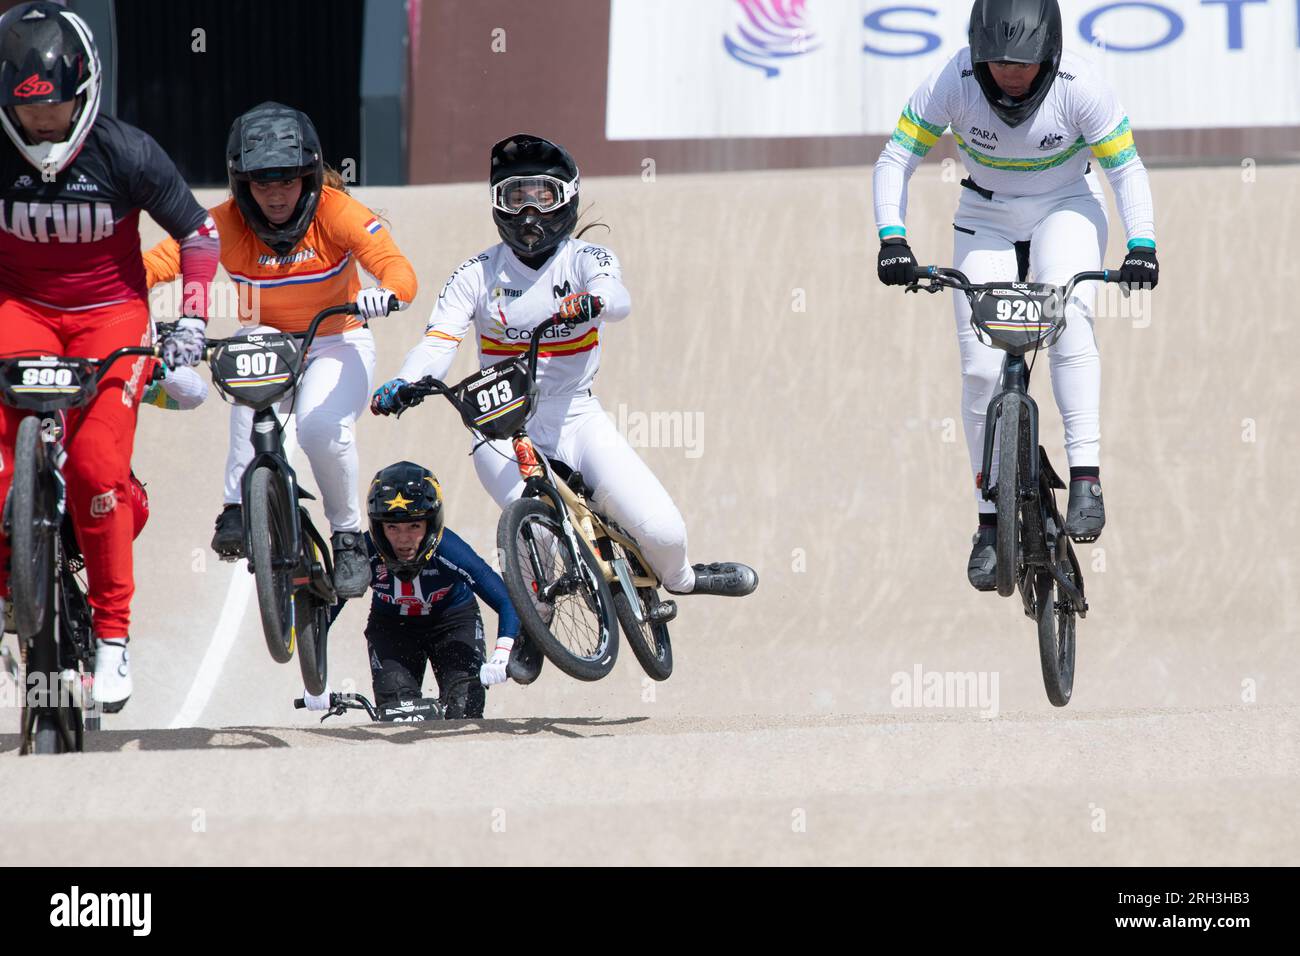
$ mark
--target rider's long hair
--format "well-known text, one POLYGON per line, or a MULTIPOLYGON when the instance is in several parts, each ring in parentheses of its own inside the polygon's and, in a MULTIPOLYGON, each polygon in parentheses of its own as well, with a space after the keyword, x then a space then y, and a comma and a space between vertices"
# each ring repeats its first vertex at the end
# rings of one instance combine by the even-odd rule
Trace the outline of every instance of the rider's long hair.
POLYGON ((578 226, 575 230, 573 238, 580 239, 589 231, 594 228, 599 227, 604 229, 608 232, 612 232, 611 227, 604 221, 597 219, 582 226, 581 217, 591 214, 592 207, 588 206, 581 214, 579 219, 578 226))

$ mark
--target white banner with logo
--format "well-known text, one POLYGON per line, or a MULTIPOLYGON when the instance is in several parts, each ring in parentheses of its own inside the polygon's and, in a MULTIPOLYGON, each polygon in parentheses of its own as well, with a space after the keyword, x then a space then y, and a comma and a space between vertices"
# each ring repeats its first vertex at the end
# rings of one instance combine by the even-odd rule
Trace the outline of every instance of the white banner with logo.
MULTIPOLYGON (((839 136, 891 133, 905 102, 917 86, 966 42, 970 0, 612 0, 605 135, 611 140, 839 136)), ((1300 0, 1062 0, 1066 46, 1092 59, 1114 85, 1138 129, 1188 129, 1300 125, 1300 0)))

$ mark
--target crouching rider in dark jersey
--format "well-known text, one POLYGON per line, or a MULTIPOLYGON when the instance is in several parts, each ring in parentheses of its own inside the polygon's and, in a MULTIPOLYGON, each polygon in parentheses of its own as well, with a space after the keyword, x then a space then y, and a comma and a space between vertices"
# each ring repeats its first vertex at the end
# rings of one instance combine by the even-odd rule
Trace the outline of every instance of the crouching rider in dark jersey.
MULTIPOLYGON (((138 224, 143 210, 179 242, 184 296, 178 328, 162 345, 162 359, 172 369, 195 365, 202 357, 210 283, 217 265, 219 242, 213 221, 194 198, 170 159, 149 135, 99 111, 101 79, 99 58, 87 24, 62 6, 40 1, 13 7, 0 18, 0 230, 0 357, 38 355, 101 358, 120 347, 150 345, 152 334, 138 224)), ((118 361, 106 374, 89 404, 68 414, 65 431, 67 496, 85 566, 97 648, 93 695, 107 713, 120 710, 133 690, 127 648, 134 583, 131 460, 138 406, 152 364, 142 357, 118 361)), ((23 411, 5 407, 0 428, 0 501, 13 480, 13 450, 23 411)), ((0 534, 0 599, 8 597, 9 542, 0 534)))
MULTIPOLYGON (((537 656, 532 673, 511 662, 511 651, 518 639, 520 623, 501 578, 463 539, 444 526, 443 501, 439 484, 430 470, 404 460, 380 470, 371 483, 367 501, 369 531, 364 537, 371 566, 372 603, 365 632, 377 710, 420 698, 426 662, 432 665, 447 719, 483 717, 487 686, 506 681, 508 675, 525 684, 536 676, 537 656), (498 615, 498 634, 492 658, 485 660, 483 627, 476 595, 484 600, 498 615)), ((309 710, 327 710, 330 689, 318 698, 303 692, 309 710)))

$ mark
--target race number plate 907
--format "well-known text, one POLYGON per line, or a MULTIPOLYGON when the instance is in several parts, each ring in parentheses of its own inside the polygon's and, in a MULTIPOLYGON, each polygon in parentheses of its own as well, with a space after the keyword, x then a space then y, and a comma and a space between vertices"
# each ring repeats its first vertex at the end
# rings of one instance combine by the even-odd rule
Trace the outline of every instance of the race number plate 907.
POLYGON ((282 396, 293 384, 302 350, 297 339, 290 335, 278 334, 250 335, 239 341, 226 344, 213 357, 211 363, 213 380, 223 392, 234 401, 256 407, 266 405, 282 396))

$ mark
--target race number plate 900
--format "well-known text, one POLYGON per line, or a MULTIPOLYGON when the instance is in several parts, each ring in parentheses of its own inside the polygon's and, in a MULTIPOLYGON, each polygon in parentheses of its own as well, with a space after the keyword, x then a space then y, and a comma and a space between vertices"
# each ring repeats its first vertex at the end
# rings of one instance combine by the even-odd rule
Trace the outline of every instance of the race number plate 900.
POLYGON ((26 359, 17 361, 6 370, 6 382, 11 392, 21 395, 67 395, 77 393, 85 384, 86 370, 84 363, 78 360, 69 360, 57 357, 43 357, 38 359, 26 359))

